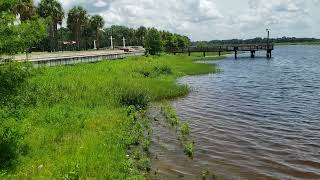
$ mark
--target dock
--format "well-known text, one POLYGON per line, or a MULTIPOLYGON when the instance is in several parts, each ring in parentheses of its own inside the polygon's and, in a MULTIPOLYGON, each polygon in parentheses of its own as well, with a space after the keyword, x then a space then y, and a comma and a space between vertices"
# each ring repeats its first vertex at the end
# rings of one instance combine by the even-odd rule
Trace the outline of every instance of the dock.
POLYGON ((193 52, 202 52, 204 56, 206 56, 206 52, 218 52, 220 57, 222 52, 234 52, 235 58, 236 60, 237 58, 238 52, 250 52, 251 54, 251 58, 254 58, 257 51, 266 51, 266 55, 268 59, 272 57, 272 52, 274 49, 274 45, 272 44, 237 44, 235 45, 220 45, 208 47, 198 47, 178 48, 172 48, 169 52, 174 54, 181 53, 188 53, 189 57, 193 52))

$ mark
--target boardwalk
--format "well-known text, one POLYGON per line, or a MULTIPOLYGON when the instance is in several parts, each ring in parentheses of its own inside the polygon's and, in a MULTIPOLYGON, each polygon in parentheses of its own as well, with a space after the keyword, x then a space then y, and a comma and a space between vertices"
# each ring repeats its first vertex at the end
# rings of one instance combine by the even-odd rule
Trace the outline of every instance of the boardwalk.
POLYGON ((203 47, 190 47, 182 49, 176 48, 171 49, 170 52, 174 54, 181 53, 188 53, 189 55, 190 56, 192 52, 203 52, 203 53, 205 57, 206 52, 219 52, 219 57, 221 54, 221 52, 234 52, 235 56, 236 59, 237 57, 238 52, 242 51, 243 52, 249 52, 251 53, 251 57, 254 58, 255 56, 255 52, 258 51, 266 51, 267 53, 267 57, 270 58, 271 58, 272 54, 272 50, 274 50, 274 45, 272 44, 238 44, 236 45, 222 45, 207 47, 201 48, 203 47))

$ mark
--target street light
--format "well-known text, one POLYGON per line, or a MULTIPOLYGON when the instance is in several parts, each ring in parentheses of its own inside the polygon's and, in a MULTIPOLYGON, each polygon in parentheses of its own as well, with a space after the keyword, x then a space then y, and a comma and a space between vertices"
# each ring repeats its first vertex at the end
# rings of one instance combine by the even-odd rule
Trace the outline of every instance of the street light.
POLYGON ((96 38, 98 39, 94 40, 94 47, 95 51, 97 48, 99 51, 100 46, 99 35, 99 31, 104 32, 105 34, 105 30, 101 28, 98 28, 97 31, 97 37, 96 38), (98 42, 97 44, 95 43, 98 42), (98 49, 97 47, 98 45, 98 49))
POLYGON ((269 41, 270 33, 270 29, 266 29, 267 33, 268 33, 267 40, 267 48, 269 48, 269 41))

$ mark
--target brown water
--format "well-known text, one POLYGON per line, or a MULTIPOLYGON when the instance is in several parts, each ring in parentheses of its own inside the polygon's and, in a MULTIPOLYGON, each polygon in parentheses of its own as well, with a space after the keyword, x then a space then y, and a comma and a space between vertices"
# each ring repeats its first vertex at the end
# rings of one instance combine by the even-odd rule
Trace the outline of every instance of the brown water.
POLYGON ((152 154, 158 157, 154 161, 154 169, 157 169, 160 179, 195 179, 201 177, 201 172, 205 170, 215 174, 219 179, 320 179, 320 46, 290 46, 286 47, 277 47, 272 60, 261 58, 250 59, 245 55, 237 60, 230 58, 217 63, 223 71, 222 73, 188 77, 181 79, 178 83, 187 84, 192 88, 191 95, 173 102, 182 121, 189 122, 192 132, 192 137, 195 141, 195 156, 193 160, 186 158, 178 141, 173 135, 174 131, 170 130, 159 123, 154 125, 156 135, 153 139, 152 154))

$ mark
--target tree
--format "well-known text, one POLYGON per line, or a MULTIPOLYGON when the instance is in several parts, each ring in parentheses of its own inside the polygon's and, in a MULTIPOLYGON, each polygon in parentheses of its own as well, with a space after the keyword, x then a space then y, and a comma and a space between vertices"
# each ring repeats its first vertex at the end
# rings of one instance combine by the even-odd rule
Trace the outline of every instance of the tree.
POLYGON ((158 30, 154 28, 150 28, 152 29, 149 29, 145 39, 145 44, 147 52, 151 54, 151 55, 155 55, 160 53, 161 51, 161 39, 160 34, 158 30))
MULTIPOLYGON (((46 36, 46 25, 44 20, 34 17, 22 20, 20 22, 16 20, 16 12, 11 9, 16 8, 19 2, 15 0, 1 0, 0 4, 0 61, 3 54, 10 55, 16 54, 20 52, 24 52, 35 43, 38 42, 46 36)), ((5 106, 13 102, 10 101, 14 99, 15 95, 19 94, 18 91, 27 80, 30 75, 29 68, 22 63, 9 61, 8 63, 0 63, 0 116, 5 115, 5 106)), ((22 138, 22 136, 17 129, 18 124, 18 119, 13 118, 2 118, 0 128, 0 171, 9 167, 14 164, 15 161, 18 156, 22 146, 20 145, 22 138)))
POLYGON ((34 5, 33 0, 17 0, 15 5, 14 6, 12 10, 16 13, 15 14, 19 16, 20 20, 20 21, 24 21, 28 20, 33 16, 35 15, 35 9, 34 5))
POLYGON ((135 45, 139 45, 144 46, 144 39, 147 33, 147 28, 146 28, 143 26, 142 26, 138 28, 135 34, 137 40, 137 44, 135 45))
POLYGON ((102 17, 99 15, 94 15, 96 16, 92 16, 90 19, 90 25, 92 29, 94 29, 96 36, 96 45, 98 50, 99 50, 100 44, 99 37, 99 33, 100 29, 102 29, 105 23, 103 17, 102 17))
POLYGON ((83 26, 85 26, 88 20, 88 18, 87 11, 85 10, 80 6, 76 6, 69 11, 68 16, 67 22, 67 26, 72 32, 74 40, 75 39, 76 39, 78 47, 78 50, 80 50, 81 31, 83 26))
POLYGON ((56 0, 41 0, 40 4, 39 5, 38 12, 40 16, 48 19, 49 23, 49 30, 50 46, 50 50, 52 51, 56 49, 54 48, 57 48, 58 33, 57 30, 58 23, 60 26, 64 17, 64 12, 61 4, 56 0))
POLYGON ((1 9, 0 16, 0 55, 5 54, 15 54, 21 52, 25 52, 33 45, 43 39, 46 35, 46 25, 44 19, 34 17, 29 20, 18 22, 16 20, 16 12, 12 11, 12 8, 16 7, 18 3, 16 0, 7 0, 5 1, 0 1, 0 11, 1 9))

